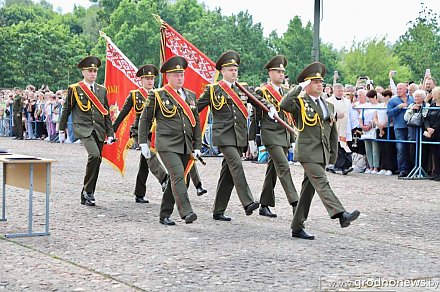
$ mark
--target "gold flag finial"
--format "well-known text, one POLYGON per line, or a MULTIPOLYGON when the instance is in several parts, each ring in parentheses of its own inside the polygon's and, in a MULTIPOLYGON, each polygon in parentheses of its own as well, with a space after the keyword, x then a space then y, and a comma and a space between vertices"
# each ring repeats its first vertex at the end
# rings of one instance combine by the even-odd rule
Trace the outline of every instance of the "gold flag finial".
POLYGON ((156 14, 152 14, 156 21, 158 21, 161 25, 165 23, 161 18, 160 16, 156 14))

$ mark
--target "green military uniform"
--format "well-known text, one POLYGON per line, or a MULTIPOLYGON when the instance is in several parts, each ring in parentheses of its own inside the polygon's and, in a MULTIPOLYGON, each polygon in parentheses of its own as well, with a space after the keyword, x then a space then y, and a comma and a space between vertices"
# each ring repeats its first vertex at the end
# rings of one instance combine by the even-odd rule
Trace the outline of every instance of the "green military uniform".
MULTIPOLYGON (((108 111, 109 109, 107 97, 107 92, 105 87, 97 84, 93 84, 93 91, 100 104, 93 102, 82 88, 78 82, 69 86, 66 100, 62 110, 59 127, 59 131, 64 131, 67 125, 68 116, 72 113, 73 123, 73 128, 75 137, 80 139, 87 151, 88 155, 88 159, 84 181, 83 189, 81 193, 81 203, 94 206, 94 194, 97 180, 102 159, 102 150, 106 137, 114 137, 111 120, 108 111), (108 114, 103 114, 100 109, 101 104, 108 114)), ((90 56, 85 58, 78 64, 78 68, 85 70, 92 69, 96 69, 100 66, 101 62, 98 57, 90 56)), ((91 84, 82 83, 89 88, 91 84)))
MULTIPOLYGON (((294 186, 287 157, 288 149, 293 141, 293 134, 278 122, 270 118, 267 113, 256 107, 256 113, 257 123, 260 122, 262 144, 265 146, 270 155, 270 158, 267 165, 266 173, 261 194, 260 201, 262 208, 260 208, 260 214, 275 218, 276 214, 271 213, 267 206, 275 207, 275 195, 274 190, 276 182, 278 176, 287 198, 290 205, 294 206, 298 200, 298 194, 294 186)), ((278 86, 272 83, 270 83, 260 88, 255 92, 269 103, 274 105, 277 110, 278 116, 287 123, 291 123, 291 117, 284 111, 280 109, 279 104, 281 97, 287 89, 278 86)), ((284 71, 287 64, 287 60, 283 55, 279 55, 272 58, 265 66, 266 69, 284 71)))
MULTIPOLYGON (((320 106, 306 93, 300 97, 301 90, 301 86, 297 86, 285 95, 280 105, 281 109, 293 114, 299 130, 298 136, 296 140, 295 157, 302 165, 304 169, 304 178, 302 185, 299 202, 291 225, 293 232, 304 229, 304 223, 308 216, 311 202, 316 190, 331 218, 336 218, 339 214, 343 214, 345 210, 340 202, 331 189, 325 171, 325 165, 335 163, 337 156, 337 149, 338 137, 334 117, 334 110, 333 105, 318 97, 320 106)), ((325 66, 318 62, 310 65, 301 72, 297 80, 299 82, 310 79, 317 79, 321 80, 325 73, 325 66)), ((315 237, 307 235, 295 236, 308 239, 312 239, 315 237)))
POLYGON ((14 131, 15 135, 15 139, 19 140, 23 140, 23 128, 22 117, 23 105, 22 96, 18 94, 14 96, 12 108, 13 112, 14 131))
MULTIPOLYGON (((199 117, 196 106, 196 98, 195 93, 182 87, 177 94, 171 86, 167 85, 150 93, 148 99, 146 106, 141 116, 139 124, 139 144, 145 144, 148 140, 148 134, 155 118, 156 122, 156 135, 155 146, 163 163, 170 176, 170 181, 163 195, 160 213, 161 224, 162 220, 171 216, 175 202, 181 218, 185 218, 185 223, 191 223, 186 220, 189 215, 194 215, 188 196, 187 187, 185 183, 184 172, 193 150, 201 148, 201 135, 199 117), (182 106, 184 101, 192 113, 194 120, 185 112, 182 106), (175 98, 171 95, 175 93, 175 98)), ((175 56, 166 61, 161 68, 161 73, 182 72, 187 66, 187 62, 183 57, 175 56)))
MULTIPOLYGON (((165 183, 167 178, 167 173, 156 155, 152 153, 151 158, 146 159, 141 153, 140 158, 134 193, 137 202, 147 203, 148 201, 143 199, 146 193, 146 183, 150 169, 161 185, 165 183)), ((141 89, 131 90, 125 102, 113 125, 114 132, 116 132, 121 123, 134 107, 134 110, 136 115, 135 120, 131 128, 132 137, 137 141, 138 137, 138 126, 140 117, 143 110, 148 96, 144 96, 146 89, 143 94, 140 90, 141 89)), ((137 77, 154 77, 158 75, 158 69, 153 64, 147 64, 138 69, 137 73, 137 77)))
MULTIPOLYGON (((241 159, 243 148, 247 146, 248 140, 247 118, 240 109, 227 92, 220 87, 219 83, 207 85, 203 93, 197 102, 197 107, 199 112, 203 110, 206 106, 210 106, 213 116, 212 133, 213 145, 217 146, 223 155, 222 167, 216 191, 216 197, 213 211, 214 217, 224 214, 228 204, 233 187, 235 187, 240 200, 248 215, 250 215, 254 209, 258 208, 258 203, 255 202, 245 176, 241 159)), ((224 67, 229 66, 234 66, 238 67, 240 60, 238 53, 232 51, 228 51, 220 56, 216 64, 216 69, 220 70, 224 67)), ((223 80, 239 97, 245 108, 248 100, 246 95, 239 90, 235 84, 231 84, 223 80)), ((228 216, 225 221, 231 220, 228 216)))

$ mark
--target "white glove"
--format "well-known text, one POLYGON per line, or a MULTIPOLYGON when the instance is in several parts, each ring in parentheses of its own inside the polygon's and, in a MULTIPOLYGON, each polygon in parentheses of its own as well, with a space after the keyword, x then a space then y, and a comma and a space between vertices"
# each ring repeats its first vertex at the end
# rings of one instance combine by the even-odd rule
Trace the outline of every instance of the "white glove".
POLYGON ((249 148, 250 152, 253 157, 257 157, 258 153, 258 148, 256 142, 254 140, 250 140, 252 141, 249 141, 249 148))
POLYGON ((107 145, 110 145, 114 143, 115 141, 114 137, 111 137, 111 136, 107 138, 107 145))
POLYGON ((59 131, 59 139, 60 143, 64 143, 66 139, 65 135, 65 131, 59 131))
POLYGON ((269 108, 268 116, 272 119, 275 119, 275 116, 278 115, 277 112, 276 108, 273 106, 269 108))
POLYGON ((193 152, 193 156, 197 158, 201 156, 201 151, 198 149, 194 149, 193 152))
POLYGON ((307 85, 309 85, 311 81, 312 80, 309 80, 311 79, 307 80, 303 82, 299 83, 299 87, 300 85, 303 90, 307 85))
POLYGON ((294 150, 295 148, 295 143, 291 143, 291 149, 294 150))
POLYGON ((138 145, 141 147, 141 152, 144 157, 148 159, 149 158, 151 158, 151 154, 149 146, 147 143, 143 143, 138 145))

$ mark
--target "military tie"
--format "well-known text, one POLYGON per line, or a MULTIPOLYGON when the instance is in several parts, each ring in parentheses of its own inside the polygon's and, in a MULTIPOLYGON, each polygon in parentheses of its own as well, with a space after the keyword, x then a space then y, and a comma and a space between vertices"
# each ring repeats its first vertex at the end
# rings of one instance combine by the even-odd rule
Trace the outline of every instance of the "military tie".
POLYGON ((320 99, 321 98, 316 98, 316 100, 315 101, 318 107, 321 111, 323 115, 324 119, 326 119, 327 115, 326 111, 323 104, 321 104, 320 99))
POLYGON ((280 95, 283 96, 283 90, 280 86, 279 91, 280 95))
POLYGON ((94 89, 93 85, 90 85, 90 88, 93 93, 95 92, 94 89))

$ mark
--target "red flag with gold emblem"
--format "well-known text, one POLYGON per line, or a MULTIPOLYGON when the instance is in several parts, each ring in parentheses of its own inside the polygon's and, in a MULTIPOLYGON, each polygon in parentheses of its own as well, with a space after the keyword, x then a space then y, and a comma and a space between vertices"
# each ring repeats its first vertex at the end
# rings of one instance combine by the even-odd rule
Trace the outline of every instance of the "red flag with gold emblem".
MULTIPOLYGON (((111 121, 114 122, 125 101, 130 91, 139 88, 141 85, 140 78, 136 77, 137 68, 103 32, 99 33, 107 40, 106 57, 105 86, 107 89, 107 97, 109 104, 111 121)), ((135 113, 133 108, 128 115, 124 118, 115 134, 117 141, 111 145, 104 145, 102 155, 104 159, 108 162, 123 175, 125 171, 125 157, 127 153, 130 136, 130 127, 133 123, 135 119, 135 113)))
MULTIPOLYGON (((169 25, 164 21, 157 17, 161 24, 161 61, 162 63, 174 56, 180 56, 186 59, 188 63, 188 67, 185 71, 185 80, 184 87, 193 91, 196 93, 196 97, 199 98, 204 89, 207 84, 213 83, 216 78, 218 73, 215 68, 215 63, 204 54, 200 50, 187 40, 169 25)), ((207 106, 203 111, 199 113, 200 119, 200 126, 203 134, 205 132, 207 124, 209 112, 209 108, 207 106)), ((164 84, 166 84, 165 74, 164 76, 164 84)), ((187 166, 188 172, 192 165, 188 167, 187 166)))

